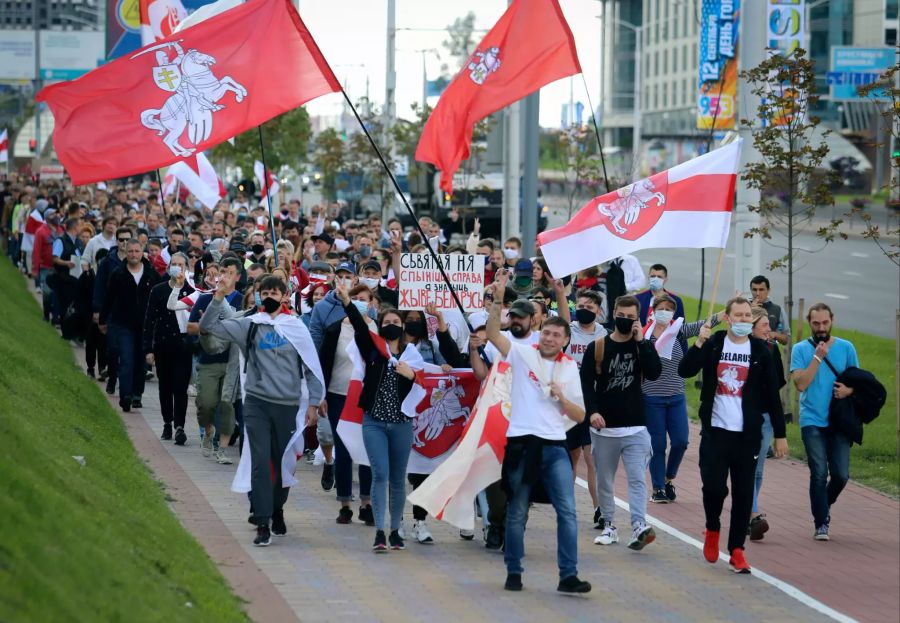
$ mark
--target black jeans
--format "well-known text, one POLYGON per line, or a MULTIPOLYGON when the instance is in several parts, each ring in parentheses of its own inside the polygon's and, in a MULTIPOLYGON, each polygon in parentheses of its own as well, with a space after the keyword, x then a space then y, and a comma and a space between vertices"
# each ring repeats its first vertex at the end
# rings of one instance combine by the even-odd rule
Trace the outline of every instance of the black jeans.
POLYGON ((251 456, 251 499, 253 511, 259 525, 267 525, 273 514, 281 511, 288 496, 289 488, 283 487, 281 464, 285 450, 296 428, 296 417, 299 405, 282 405, 262 400, 248 394, 244 402, 244 418, 251 456))
POLYGON ((760 436, 752 438, 744 433, 712 427, 701 433, 699 456, 703 501, 706 518, 706 529, 719 532, 721 528, 720 517, 725 499, 728 494, 727 479, 731 476, 731 512, 728 545, 729 554, 736 548, 743 548, 752 508, 757 458, 760 447, 760 436))
POLYGON ((86 363, 88 368, 99 372, 107 368, 107 357, 106 336, 100 333, 98 326, 89 320, 86 332, 85 355, 86 363))
POLYGON ((158 389, 161 413, 165 424, 174 424, 175 428, 184 427, 188 400, 187 391, 192 370, 192 353, 183 345, 178 345, 165 348, 155 349, 154 355, 158 380, 158 389))
MULTIPOLYGON (((410 485, 412 485, 414 490, 420 486, 427 478, 429 474, 418 474, 408 473, 407 478, 410 485)), ((423 521, 427 518, 427 510, 424 508, 419 506, 413 505, 413 514, 414 520, 423 521)))
MULTIPOLYGON (((353 461, 338 433, 337 428, 344 405, 346 396, 328 392, 326 398, 328 409, 328 418, 331 425, 334 442, 334 465, 337 500, 343 502, 349 502, 352 498, 352 479, 353 461)), ((359 496, 364 497, 369 497, 371 492, 372 472, 369 466, 359 465, 358 471, 359 481, 359 496)))

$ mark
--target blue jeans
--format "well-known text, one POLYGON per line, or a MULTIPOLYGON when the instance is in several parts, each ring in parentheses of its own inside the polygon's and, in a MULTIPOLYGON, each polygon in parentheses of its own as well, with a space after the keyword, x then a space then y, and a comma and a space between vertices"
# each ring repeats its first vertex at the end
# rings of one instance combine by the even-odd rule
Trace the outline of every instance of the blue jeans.
POLYGON ((650 435, 653 453, 649 465, 653 490, 664 488, 665 481, 674 479, 677 475, 678 469, 688 446, 689 433, 685 394, 680 394, 662 397, 643 394, 643 398, 647 429, 650 435), (667 433, 670 444, 668 462, 666 460, 667 433))
MULTIPOLYGON (((571 461, 565 446, 544 446, 542 450, 541 473, 543 484, 557 515, 557 557, 560 579, 577 574, 577 527, 571 461)), ((526 465, 523 459, 516 468, 508 473, 508 482, 511 492, 508 502, 505 533, 505 561, 508 573, 523 574, 521 560, 524 555, 524 534, 532 485, 523 481, 526 465)))
POLYGON ((134 399, 140 399, 144 390, 145 373, 143 348, 140 333, 127 328, 109 323, 107 335, 109 350, 117 355, 118 363, 118 370, 119 392, 120 399, 127 397, 134 399))
POLYGON ((372 474, 372 503, 376 529, 384 530, 385 503, 389 484, 390 527, 391 531, 400 529, 406 497, 406 471, 413 440, 412 424, 410 420, 402 423, 384 422, 373 418, 366 412, 363 420, 362 431, 364 444, 370 462, 372 474))
POLYGON ((765 463, 768 451, 772 441, 774 433, 769 414, 763 414, 762 437, 756 468, 752 512, 759 513, 758 502, 758 497, 762 485, 765 463))
POLYGON ((802 439, 805 447, 810 474, 809 492, 812 512, 816 528, 828 522, 830 506, 834 504, 849 479, 850 441, 842 434, 836 433, 825 427, 805 426, 801 428, 802 439))

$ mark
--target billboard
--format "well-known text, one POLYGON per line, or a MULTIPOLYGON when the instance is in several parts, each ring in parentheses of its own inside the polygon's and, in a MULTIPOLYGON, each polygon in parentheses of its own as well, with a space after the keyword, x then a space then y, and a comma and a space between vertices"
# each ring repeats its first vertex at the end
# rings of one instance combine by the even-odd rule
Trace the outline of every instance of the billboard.
POLYGON ((736 104, 738 77, 738 63, 740 0, 703 0, 700 31, 697 128, 702 129, 730 130, 735 128, 737 115, 736 104))
POLYGON ((102 64, 104 59, 104 33, 97 31, 53 31, 41 30, 40 35, 40 78, 47 80, 69 80, 74 79, 92 70, 102 64))
MULTIPOLYGON (((107 26, 106 41, 106 58, 111 59, 116 58, 142 47, 141 36, 140 0, 106 0, 107 14, 106 22, 107 26)), ((188 14, 205 5, 210 4, 214 0, 181 0, 181 3, 188 14)))
POLYGON ((33 31, 23 30, 0 30, 0 80, 33 80, 35 76, 35 37, 33 31))
POLYGON ((852 101, 868 101, 874 98, 864 98, 859 95, 858 87, 878 81, 881 75, 895 64, 897 59, 897 51, 891 47, 863 48, 844 46, 832 46, 831 53, 830 70, 827 75, 828 83, 830 87, 830 96, 832 100, 852 101))
POLYGON ((779 54, 786 56, 799 47, 803 47, 806 35, 805 20, 805 0, 769 0, 766 14, 767 26, 767 47, 770 55, 779 54))

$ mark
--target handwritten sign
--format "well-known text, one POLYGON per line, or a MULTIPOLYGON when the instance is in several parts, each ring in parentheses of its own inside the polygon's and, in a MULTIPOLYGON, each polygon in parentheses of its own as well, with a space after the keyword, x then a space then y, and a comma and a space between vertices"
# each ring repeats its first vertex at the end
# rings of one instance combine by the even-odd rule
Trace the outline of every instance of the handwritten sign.
POLYGON ((400 259, 400 273, 398 277, 400 310, 423 310, 427 304, 432 303, 439 309, 455 309, 456 305, 452 294, 440 272, 442 266, 465 311, 474 311, 483 309, 484 273, 484 255, 440 254, 435 257, 430 254, 403 253, 400 259))

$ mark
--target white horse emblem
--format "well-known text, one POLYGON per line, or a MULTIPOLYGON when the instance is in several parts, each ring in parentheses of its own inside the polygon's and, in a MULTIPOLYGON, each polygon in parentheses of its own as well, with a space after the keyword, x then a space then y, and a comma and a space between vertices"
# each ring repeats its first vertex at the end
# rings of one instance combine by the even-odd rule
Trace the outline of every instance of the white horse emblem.
POLYGON ((648 208, 651 201, 656 198, 658 206, 663 206, 665 202, 665 197, 661 192, 657 191, 651 179, 643 179, 616 191, 618 197, 610 203, 600 203, 597 208, 600 213, 608 218, 616 232, 621 235, 627 233, 627 227, 637 222, 642 209, 648 208))
POLYGON ((155 50, 157 64, 152 73, 155 84, 163 90, 172 94, 163 104, 161 108, 150 108, 141 112, 141 122, 147 128, 155 130, 176 157, 189 157, 196 151, 196 146, 210 137, 213 125, 213 113, 223 109, 224 105, 216 103, 229 91, 234 93, 236 102, 241 103, 248 93, 244 87, 229 76, 218 79, 210 69, 216 62, 215 58, 191 48, 185 53, 178 42, 170 42, 146 49, 133 57, 155 50), (188 139, 194 146, 184 147, 179 141, 186 127, 188 131, 188 139), (172 47, 177 54, 172 60, 164 48, 172 47))
POLYGON ((730 394, 735 395, 740 391, 744 383, 743 381, 739 379, 739 372, 737 368, 732 366, 729 366, 722 371, 721 376, 719 376, 718 381, 730 394))
POLYGON ((470 71, 470 77, 472 81, 479 85, 483 84, 487 77, 492 73, 497 71, 501 64, 499 57, 500 51, 500 47, 492 47, 483 52, 479 51, 475 52, 467 66, 470 71))
POLYGON ((445 380, 438 380, 438 387, 432 389, 429 408, 419 414, 415 421, 414 436, 414 447, 419 448, 425 446, 427 441, 433 440, 439 437, 447 425, 460 418, 467 419, 470 413, 470 408, 461 406, 461 400, 466 395, 462 386, 457 384, 452 376, 445 380))

